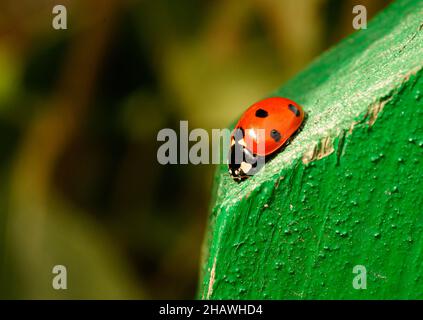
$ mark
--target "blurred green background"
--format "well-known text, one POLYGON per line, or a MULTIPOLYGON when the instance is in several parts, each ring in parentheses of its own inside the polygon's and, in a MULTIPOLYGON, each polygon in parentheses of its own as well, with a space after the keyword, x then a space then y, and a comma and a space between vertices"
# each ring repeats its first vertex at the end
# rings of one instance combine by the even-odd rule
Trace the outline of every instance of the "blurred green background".
POLYGON ((200 252, 208 209, 214 166, 173 165, 161 167, 156 160, 158 130, 167 127, 179 130, 179 120, 188 120, 190 128, 223 128, 235 119, 247 106, 274 90, 322 52, 352 32, 352 7, 359 3, 367 7, 369 19, 391 1, 385 0, 156 0, 152 1, 118 0, 36 0, 1 0, 0 9, 0 298, 117 298, 182 299, 194 297, 197 285, 200 252), (53 265, 66 265, 68 272, 68 290, 56 291, 51 286, 53 265), (66 5, 68 12, 68 31, 52 29, 52 7, 57 4, 66 5))

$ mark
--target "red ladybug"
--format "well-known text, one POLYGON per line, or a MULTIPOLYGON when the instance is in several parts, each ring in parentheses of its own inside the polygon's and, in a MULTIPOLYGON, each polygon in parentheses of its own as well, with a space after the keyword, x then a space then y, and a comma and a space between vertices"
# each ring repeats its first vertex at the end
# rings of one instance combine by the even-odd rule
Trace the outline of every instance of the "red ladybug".
POLYGON ((234 130, 231 136, 231 145, 229 159, 229 172, 234 179, 238 181, 256 173, 262 166, 266 157, 272 155, 283 146, 289 142, 293 135, 302 125, 304 118, 304 112, 299 104, 286 98, 278 97, 272 97, 260 101, 250 106, 241 117, 234 130))

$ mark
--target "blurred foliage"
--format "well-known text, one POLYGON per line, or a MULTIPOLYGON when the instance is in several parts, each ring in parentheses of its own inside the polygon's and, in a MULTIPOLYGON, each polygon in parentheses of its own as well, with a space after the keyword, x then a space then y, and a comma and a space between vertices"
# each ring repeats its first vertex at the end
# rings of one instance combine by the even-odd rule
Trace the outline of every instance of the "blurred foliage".
POLYGON ((125 0, 59 1, 68 8, 68 30, 56 31, 51 28, 52 10, 56 0, 3 0, 0 6, 0 298, 192 298, 196 289, 198 261, 208 206, 213 166, 161 166, 156 162, 157 132, 164 127, 179 129, 179 120, 189 120, 190 128, 222 128, 232 121, 252 102, 265 96, 302 68, 325 49, 352 32, 352 5, 366 4, 369 18, 386 5, 389 0, 261 0, 175 1, 167 0, 145 1, 125 0), (68 268, 68 291, 56 291, 51 288, 52 267, 61 263, 68 268))

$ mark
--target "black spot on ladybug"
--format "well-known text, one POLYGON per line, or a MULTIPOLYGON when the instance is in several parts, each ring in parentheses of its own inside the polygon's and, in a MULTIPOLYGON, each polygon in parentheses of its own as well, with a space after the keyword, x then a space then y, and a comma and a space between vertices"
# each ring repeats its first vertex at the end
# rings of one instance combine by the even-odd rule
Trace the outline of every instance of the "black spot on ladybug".
POLYGON ((268 116, 268 112, 265 110, 260 108, 260 109, 257 110, 255 114, 255 116, 260 118, 264 118, 268 116))
POLYGON ((300 116, 300 112, 294 105, 290 104, 288 106, 289 110, 293 112, 297 118, 298 117, 300 116))
POLYGON ((273 139, 277 142, 279 142, 281 138, 281 135, 279 131, 275 129, 272 129, 270 133, 270 135, 272 138, 273 139))

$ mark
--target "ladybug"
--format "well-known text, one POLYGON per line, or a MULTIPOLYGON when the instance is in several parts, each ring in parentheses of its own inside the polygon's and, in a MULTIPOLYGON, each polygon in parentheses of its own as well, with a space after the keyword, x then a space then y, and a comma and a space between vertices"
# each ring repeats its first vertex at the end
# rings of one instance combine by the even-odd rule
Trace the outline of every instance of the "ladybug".
POLYGON ((303 124, 305 114, 301 106, 289 99, 281 97, 271 97, 260 101, 254 104, 245 111, 236 125, 230 139, 231 143, 229 154, 229 172, 233 179, 237 181, 243 180, 259 171, 268 157, 273 156, 276 152, 289 143, 293 136, 303 124))

